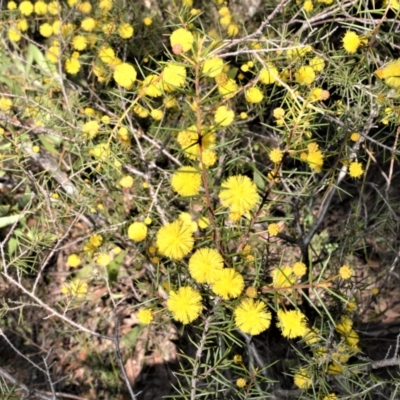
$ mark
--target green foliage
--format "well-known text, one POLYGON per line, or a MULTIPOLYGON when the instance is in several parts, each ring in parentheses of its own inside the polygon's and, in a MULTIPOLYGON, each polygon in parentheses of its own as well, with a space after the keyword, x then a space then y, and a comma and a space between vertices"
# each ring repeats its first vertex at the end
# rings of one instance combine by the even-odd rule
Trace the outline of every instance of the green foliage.
MULTIPOLYGON (((63 392, 94 398, 140 398, 145 391, 154 390, 153 398, 192 399, 259 399, 272 398, 331 399, 355 396, 360 399, 379 398, 398 386, 398 380, 372 375, 371 369, 397 365, 397 353, 388 361, 370 360, 357 329, 360 323, 382 320, 379 315, 391 315, 374 301, 378 294, 383 302, 392 288, 388 278, 394 272, 398 258, 399 219, 397 194, 400 76, 399 52, 395 40, 400 6, 397 1, 380 3, 317 1, 293 2, 242 1, 227 3, 215 0, 196 10, 192 0, 128 2, 118 0, 50 2, 8 1, 1 15, 2 48, 0 52, 0 160, 1 166, 0 243, 4 324, 0 335, 12 350, 41 376, 34 390, 45 399, 48 393, 63 392), (166 366, 158 384, 145 378, 162 363, 166 366), (45 361, 37 361, 29 346, 39 346, 45 361), (382 262, 380 270, 374 269, 373 258, 379 256, 382 262)), ((7 393, 30 391, 21 378, 0 370, 7 393)))

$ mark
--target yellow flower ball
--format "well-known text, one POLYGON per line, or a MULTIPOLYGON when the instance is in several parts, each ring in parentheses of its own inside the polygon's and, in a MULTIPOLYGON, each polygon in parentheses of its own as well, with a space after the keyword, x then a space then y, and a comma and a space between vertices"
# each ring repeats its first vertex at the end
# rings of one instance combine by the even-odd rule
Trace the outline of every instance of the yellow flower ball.
POLYGON ((65 65, 66 72, 72 75, 78 73, 81 67, 81 65, 78 59, 73 56, 66 60, 65 65))
POLYGON ((22 19, 18 21, 17 22, 17 27, 21 32, 25 32, 27 31, 29 27, 28 23, 26 19, 22 19))
POLYGON ((263 84, 267 85, 276 82, 277 78, 279 75, 278 69, 271 64, 268 64, 267 67, 262 69, 259 74, 259 81, 263 84))
POLYGON ((314 56, 309 62, 310 67, 312 67, 315 72, 321 72, 325 67, 325 62, 323 58, 318 56, 314 56))
POLYGON ((283 154, 281 150, 279 149, 273 149, 269 154, 270 159, 273 163, 278 164, 283 158, 283 154))
POLYGON ((106 13, 112 10, 113 5, 113 1, 111 0, 101 0, 99 4, 99 8, 105 13, 106 13))
POLYGON ((183 28, 180 28, 174 31, 173 31, 170 37, 170 43, 174 54, 181 54, 182 52, 186 52, 191 49, 194 40, 193 36, 191 32, 183 28))
POLYGON ((95 19, 88 17, 90 18, 85 18, 81 23, 81 28, 85 31, 90 32, 94 30, 97 24, 95 19))
POLYGON ((61 4, 56 0, 55 0, 48 3, 48 10, 47 10, 50 15, 55 15, 53 16, 59 15, 59 14, 61 11, 61 4))
POLYGON ((21 40, 21 33, 16 26, 11 26, 8 31, 8 36, 9 40, 13 42, 17 42, 21 40))
POLYGON ((17 4, 13 1, 9 1, 7 4, 7 9, 9 10, 13 10, 17 9, 17 4))
POLYGON ((171 92, 175 90, 184 86, 186 79, 186 71, 185 67, 177 64, 169 63, 164 68, 162 74, 162 81, 163 89, 167 92, 171 92))
POLYGON ((238 378, 236 382, 237 387, 242 388, 244 388, 246 385, 246 380, 242 378, 238 378))
POLYGON ((142 309, 137 313, 137 317, 140 323, 144 325, 148 325, 152 322, 154 318, 152 310, 148 309, 142 309))
POLYGON ((124 23, 119 27, 118 32, 119 36, 124 39, 127 39, 132 37, 134 33, 134 29, 131 24, 127 23, 124 23))
POLYGON ((79 256, 76 254, 70 254, 67 259, 67 265, 72 268, 76 268, 77 267, 81 264, 81 260, 79 256))
POLYGON ((153 119, 157 121, 160 121, 163 117, 164 114, 162 110, 160 109, 153 109, 150 114, 153 119))
POLYGON ((183 324, 187 324, 197 319, 201 312, 203 307, 202 304, 202 299, 200 293, 196 290, 190 287, 182 287, 177 291, 169 291, 169 297, 167 301, 167 308, 172 314, 172 318, 183 323, 183 324))
POLYGON ((30 1, 24 0, 19 5, 19 11, 25 16, 29 16, 33 13, 34 9, 34 7, 32 3, 30 1))
POLYGON ((96 121, 88 121, 82 126, 82 130, 83 136, 89 139, 92 139, 97 136, 100 126, 98 122, 96 121))
POLYGON ((216 57, 216 58, 209 59, 204 61, 202 68, 202 73, 207 76, 210 77, 215 77, 223 72, 224 64, 223 60, 220 58, 216 57))
POLYGON ((312 2, 311 0, 307 0, 303 3, 303 7, 304 11, 309 12, 311 12, 312 11, 314 7, 312 2))
POLYGON ((235 324, 242 332, 247 333, 253 335, 257 335, 269 328, 271 320, 271 313, 267 310, 264 302, 255 300, 251 298, 244 298, 234 312, 235 324))
POLYGON ((296 83, 297 82, 301 85, 310 85, 315 79, 315 73, 313 68, 309 66, 303 66, 299 68, 295 74, 296 83))
POLYGON ((81 51, 85 49, 87 46, 87 41, 86 37, 81 35, 76 35, 72 40, 72 47, 77 50, 81 51))
POLYGON ((226 126, 230 125, 233 121, 235 116, 234 111, 230 109, 226 106, 219 106, 216 111, 214 117, 216 124, 220 126, 226 126))
POLYGON ((128 238, 136 242, 140 242, 144 240, 146 238, 148 229, 146 225, 144 223, 138 222, 133 222, 128 228, 128 238))
POLYGON ((346 265, 343 265, 339 270, 340 277, 345 280, 349 279, 353 276, 354 270, 350 267, 346 265))
POLYGON ((136 79, 137 74, 136 71, 133 66, 127 63, 122 63, 118 65, 117 66, 114 71, 113 77, 116 83, 123 87, 127 89, 131 88, 136 79))
POLYGON ((262 100, 264 96, 260 89, 256 87, 253 87, 246 90, 245 94, 245 98, 248 103, 260 103, 262 100))
POLYGON ((131 176, 124 176, 120 179, 119 184, 120 186, 124 188, 131 188, 133 186, 134 180, 131 176))
POLYGON ((312 386, 312 380, 311 376, 307 371, 305 368, 301 368, 295 373, 294 377, 294 381, 295 385, 301 389, 307 389, 312 386))
POLYGON ((149 17, 145 17, 143 20, 144 25, 146 26, 150 26, 153 22, 153 20, 149 17))
POLYGON ((361 40, 359 36, 354 32, 349 30, 348 29, 345 35, 342 40, 343 42, 343 47, 347 53, 351 54, 356 53, 358 49, 361 44, 361 40))
POLYGON ((227 32, 229 37, 233 37, 237 35, 239 32, 239 26, 235 23, 230 23, 227 28, 227 32))
POLYGON ((350 177, 355 178, 359 178, 364 173, 362 164, 359 162, 351 162, 349 168, 349 173, 350 177))
POLYGON ((77 7, 79 11, 80 11, 84 14, 89 14, 92 10, 92 6, 90 2, 89 1, 86 1, 78 3, 78 7, 77 7))
POLYGON ((13 103, 11 99, 3 97, 0 97, 0 110, 6 112, 12 109, 13 103))

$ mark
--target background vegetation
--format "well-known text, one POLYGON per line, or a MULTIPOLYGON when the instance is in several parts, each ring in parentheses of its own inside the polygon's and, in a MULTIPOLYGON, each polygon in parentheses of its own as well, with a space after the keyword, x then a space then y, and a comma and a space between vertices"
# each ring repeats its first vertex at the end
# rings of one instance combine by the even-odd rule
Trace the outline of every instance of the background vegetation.
POLYGON ((1 398, 64 399, 283 399, 398 399, 399 300, 399 137, 400 63, 399 55, 400 5, 398 1, 329 0, 141 1, 1 1, 0 41, 0 249, 1 263, 0 384, 1 398))

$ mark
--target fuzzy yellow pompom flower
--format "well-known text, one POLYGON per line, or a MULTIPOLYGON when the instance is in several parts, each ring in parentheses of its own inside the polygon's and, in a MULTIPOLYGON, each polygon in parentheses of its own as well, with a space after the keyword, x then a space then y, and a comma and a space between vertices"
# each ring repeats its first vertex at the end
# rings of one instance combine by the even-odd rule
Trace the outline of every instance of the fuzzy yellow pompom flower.
POLYGON ((274 118, 279 119, 280 119, 284 118, 285 114, 285 110, 282 108, 278 107, 273 110, 273 114, 274 118))
POLYGON ((19 5, 19 11, 25 16, 29 16, 33 13, 34 9, 34 8, 33 4, 29 1, 23 0, 19 5))
POLYGON ((113 77, 116 83, 123 87, 127 89, 131 88, 136 79, 137 74, 135 68, 130 64, 126 63, 122 63, 118 65, 117 65, 114 71, 113 77))
POLYGON ((61 292, 72 297, 82 298, 86 295, 88 288, 88 287, 87 283, 79 279, 78 279, 65 283, 62 287, 61 292))
POLYGON ((168 223, 159 229, 156 241, 159 253, 172 259, 179 260, 191 252, 194 244, 193 232, 189 226, 181 221, 178 220, 171 223, 168 223))
POLYGON ((131 24, 127 23, 122 23, 124 24, 121 24, 118 30, 118 35, 123 39, 127 39, 132 37, 134 33, 134 29, 131 24))
POLYGON ((217 57, 216 58, 208 59, 204 61, 202 68, 202 73, 207 76, 215 78, 215 77, 223 72, 224 63, 222 59, 217 57))
POLYGON ((348 335, 351 331, 353 326, 353 322, 350 318, 346 316, 342 316, 340 320, 336 325, 335 328, 337 332, 344 336, 348 335))
POLYGON ((243 215, 254 207, 258 203, 259 198, 256 185, 251 179, 246 176, 240 175, 232 176, 222 182, 219 197, 221 202, 224 207, 229 207, 231 212, 243 215))
POLYGON ((113 0, 101 0, 99 3, 99 8, 105 13, 111 11, 113 6, 113 0))
POLYGON ((271 64, 268 64, 267 67, 262 69, 258 77, 259 81, 265 85, 269 85, 276 82, 277 79, 279 75, 278 69, 271 64))
POLYGON ((86 37, 82 35, 76 35, 72 40, 72 47, 75 49, 80 51, 85 50, 88 44, 86 37))
POLYGON ((148 230, 147 225, 141 222, 133 222, 128 228, 128 238, 136 242, 140 242, 144 240, 146 238, 148 230))
POLYGON ((85 18, 81 23, 81 28, 85 31, 89 32, 93 31, 96 27, 97 23, 95 19, 88 17, 90 18, 85 18))
POLYGON ((172 313, 173 319, 183 323, 183 324, 187 324, 195 320, 199 316, 201 312, 203 307, 201 303, 202 299, 200 293, 196 290, 190 287, 181 287, 177 292, 173 291, 169 291, 169 297, 167 301, 167 309, 172 313))
POLYGON ((142 84, 144 94, 151 97, 158 97, 162 95, 161 84, 161 80, 159 76, 154 74, 149 74, 144 80, 142 84))
POLYGON ((305 159, 309 165, 309 167, 318 173, 322 171, 323 161, 324 157, 322 153, 319 149, 319 147, 317 143, 310 143, 308 146, 308 152, 309 153, 305 154, 305 159))
POLYGON ((243 378, 238 378, 236 382, 237 387, 242 388, 244 388, 246 385, 246 380, 243 378))
POLYGON ((21 32, 25 32, 27 31, 29 27, 28 23, 26 19, 22 19, 17 21, 17 27, 21 32))
POLYGON ((244 286, 244 280, 242 275, 237 272, 232 268, 226 268, 216 272, 215 280, 212 285, 212 289, 214 293, 220 296, 225 300, 237 298, 243 290, 244 286))
POLYGON ((227 27, 227 33, 229 37, 233 37, 237 35, 239 32, 239 26, 235 23, 230 23, 227 27))
POLYGON ((227 126, 231 124, 234 119, 235 113, 234 115, 234 111, 230 109, 226 106, 219 106, 216 111, 214 117, 216 124, 220 126, 227 126))
POLYGON ((14 25, 12 25, 8 30, 8 36, 9 40, 13 42, 17 42, 21 40, 21 33, 18 28, 14 25))
POLYGON ((119 184, 120 186, 124 188, 131 188, 133 185, 134 181, 133 177, 129 176, 124 176, 120 179, 119 184))
POLYGON ((246 90, 245 94, 245 98, 248 103, 260 103, 262 100, 264 96, 260 89, 256 87, 253 87, 246 90))
POLYGON ((323 58, 318 56, 314 56, 309 62, 310 67, 316 72, 321 72, 325 67, 325 62, 323 58))
POLYGON ((346 265, 343 265, 339 270, 339 274, 341 278, 345 280, 349 279, 353 276, 354 270, 350 267, 346 265))
POLYGON ((48 3, 47 12, 51 15, 55 16, 60 14, 61 8, 61 4, 56 0, 55 0, 48 3))
POLYGON ((80 61, 78 60, 79 54, 80 53, 74 52, 71 57, 66 60, 65 65, 65 69, 69 74, 74 75, 78 73, 81 67, 80 61))
POLYGON ((311 0, 305 0, 304 4, 303 2, 303 7, 304 11, 309 12, 311 12, 314 8, 313 4, 311 0))
POLYGON ((159 121, 163 119, 164 114, 163 110, 159 109, 153 109, 152 111, 151 109, 150 115, 155 121, 159 121))
POLYGON ((358 49, 361 44, 361 40, 359 36, 354 32, 349 30, 348 29, 342 40, 343 44, 343 47, 347 53, 351 54, 356 53, 358 49))
POLYGON ((220 95, 227 99, 228 99, 235 96, 236 92, 238 91, 238 87, 234 79, 228 78, 225 73, 220 73, 215 79, 218 86, 218 91, 220 95), (226 79, 221 80, 220 77, 226 77, 226 79))
POLYGON ((116 58, 114 50, 111 47, 107 46, 103 46, 99 51, 98 56, 102 62, 109 65, 113 63, 114 63, 115 58, 116 58))
POLYGON ((163 89, 167 92, 171 92, 175 90, 184 86, 186 79, 186 71, 185 67, 177 64, 169 63, 164 68, 162 74, 162 81, 163 89))
POLYGON ((193 36, 191 32, 183 28, 180 28, 174 31, 173 31, 170 37, 170 43, 174 54, 181 54, 182 52, 186 52, 190 50, 193 44, 193 40, 194 40, 193 36))
POLYGON ((171 185, 174 191, 178 193, 181 196, 194 196, 198 194, 200 189, 201 183, 201 176, 199 172, 194 167, 188 166, 183 166, 178 169, 173 175, 171 181, 171 185))
POLYGON ((12 10, 18 9, 17 8, 17 4, 13 1, 9 1, 7 4, 7 9, 11 11, 12 10))
POLYGON ((11 99, 3 97, 0 97, 0 111, 2 111, 6 112, 12 109, 13 103, 11 99))
POLYGON ((350 177, 355 178, 359 178, 364 173, 362 164, 359 162, 351 162, 349 168, 349 173, 350 177))
POLYGON ((295 373, 294 378, 294 382, 297 387, 301 389, 307 389, 311 387, 312 385, 312 379, 310 373, 308 373, 306 369, 304 368, 305 367, 301 368, 295 373))
POLYGON ((279 234, 280 230, 280 228, 278 224, 276 223, 270 223, 267 228, 269 235, 273 236, 277 236, 279 234))
POLYGON ((95 261, 97 265, 103 266, 104 267, 108 265, 111 261, 111 257, 106 253, 102 253, 98 254, 95 261))
POLYGON ((292 339, 298 337, 303 337, 307 332, 307 328, 306 319, 305 315, 301 312, 297 310, 283 311, 285 310, 280 309, 277 314, 278 320, 277 326, 282 330, 282 336, 292 339))
POLYGON ((67 259, 67 265, 72 268, 76 268, 77 267, 81 264, 81 260, 79 256, 76 254, 70 254, 67 259))
POLYGON ((178 133, 177 140, 178 142, 187 157, 191 159, 196 159, 200 154, 200 145, 203 152, 213 147, 216 140, 215 134, 212 131, 208 132, 206 130, 202 131, 200 137, 197 131, 197 126, 193 125, 178 133))
POLYGON ((211 150, 206 150, 202 152, 201 157, 201 161, 206 168, 207 168, 214 165, 216 163, 217 159, 217 155, 215 151, 211 150))
POLYGON ((281 150, 279 149, 274 149, 270 151, 269 155, 270 159, 273 163, 278 164, 283 158, 283 154, 281 150))
POLYGON ((189 270, 190 274, 195 281, 199 283, 213 284, 217 276, 218 272, 222 270, 224 265, 223 263, 223 259, 219 252, 213 249, 209 248, 201 248, 194 253, 191 257, 189 261, 189 270))
POLYGON ((149 26, 152 25, 153 21, 152 18, 148 17, 145 17, 143 20, 143 22, 145 26, 149 26))
POLYGON ((242 332, 247 333, 253 335, 257 335, 269 328, 271 320, 271 313, 267 310, 264 302, 255 300, 251 298, 245 298, 234 311, 235 324, 242 332))
POLYGON ((360 139, 361 135, 359 133, 355 132, 353 132, 350 137, 350 140, 354 142, 356 142, 360 139))
POLYGON ((85 138, 90 139, 92 139, 97 136, 100 126, 98 122, 96 121, 87 121, 82 127, 82 132, 85 138))
POLYGON ((297 262, 292 266, 292 270, 295 276, 300 277, 302 277, 307 272, 307 268, 305 264, 302 262, 297 262))
POLYGON ((140 105, 138 103, 133 109, 134 113, 138 115, 141 118, 145 118, 149 115, 149 111, 140 105))
POLYGON ((299 68, 295 74, 295 78, 297 83, 301 85, 310 85, 315 79, 315 73, 313 68, 309 66, 303 66, 299 68))
POLYGON ((272 279, 272 286, 275 288, 283 288, 290 287, 294 285, 296 281, 296 277, 293 272, 293 269, 289 266, 282 266, 282 267, 274 269, 272 279))
POLYGON ((154 319, 153 312, 151 309, 142 309, 138 311, 137 315, 136 315, 139 321, 142 325, 149 325, 153 320, 154 319))
POLYGON ((384 67, 375 71, 376 76, 380 79, 384 79, 386 84, 393 87, 398 88, 400 87, 400 59, 398 59, 390 62, 384 67))

